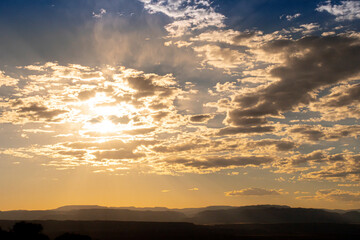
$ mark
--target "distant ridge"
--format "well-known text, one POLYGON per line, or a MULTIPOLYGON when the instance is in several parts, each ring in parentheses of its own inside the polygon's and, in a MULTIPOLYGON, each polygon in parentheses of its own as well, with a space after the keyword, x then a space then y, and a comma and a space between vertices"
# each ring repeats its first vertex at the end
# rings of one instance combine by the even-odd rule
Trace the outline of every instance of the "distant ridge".
POLYGON ((227 206, 212 206, 201 208, 170 209, 162 207, 139 208, 133 207, 121 207, 117 208, 94 205, 68 205, 53 210, 35 211, 26 211, 22 210, 12 211, 0 211, 0 220, 71 220, 90 221, 94 220, 117 221, 137 221, 160 222, 187 222, 199 224, 219 224, 258 223, 339 223, 345 224, 350 223, 360 223, 360 212, 357 210, 352 211, 303 208, 292 208, 288 206, 276 205, 259 205, 239 207, 227 206))
POLYGON ((53 210, 58 211, 69 211, 73 210, 88 209, 105 209, 109 207, 107 207, 96 205, 65 205, 67 206, 62 206, 53 210))

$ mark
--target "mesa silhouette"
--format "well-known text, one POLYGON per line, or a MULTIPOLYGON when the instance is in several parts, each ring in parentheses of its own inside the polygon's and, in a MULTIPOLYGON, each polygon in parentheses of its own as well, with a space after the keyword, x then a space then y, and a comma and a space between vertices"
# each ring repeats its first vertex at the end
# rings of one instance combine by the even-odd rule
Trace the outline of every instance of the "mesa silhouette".
POLYGON ((225 224, 248 223, 345 223, 360 223, 360 212, 357 210, 345 211, 347 210, 334 210, 301 208, 292 208, 287 206, 267 205, 259 205, 257 206, 231 207, 232 206, 214 206, 203 208, 170 209, 164 208, 137 208, 133 207, 125 208, 111 208, 99 206, 65 206, 53 210, 33 211, 18 210, 16 211, 6 211, 0 212, 0 220, 62 220, 93 221, 97 220, 110 221, 131 221, 154 222, 186 222, 200 224, 225 224))

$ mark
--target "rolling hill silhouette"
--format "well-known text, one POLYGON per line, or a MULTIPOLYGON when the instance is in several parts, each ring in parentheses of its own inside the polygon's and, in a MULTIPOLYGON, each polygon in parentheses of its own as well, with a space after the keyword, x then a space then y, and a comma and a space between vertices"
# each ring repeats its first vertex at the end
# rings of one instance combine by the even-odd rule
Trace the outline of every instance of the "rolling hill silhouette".
POLYGON ((93 205, 88 206, 66 206, 58 208, 54 210, 34 211, 27 211, 21 210, 0 212, 0 220, 61 220, 92 221, 98 220, 111 221, 131 221, 154 222, 187 222, 199 224, 219 224, 256 223, 275 223, 273 224, 283 223, 360 223, 360 212, 355 210, 351 211, 341 210, 343 211, 335 211, 320 209, 298 208, 292 208, 287 206, 265 205, 239 207, 221 206, 214 206, 203 208, 171 209, 163 208, 137 208, 133 207, 123 208, 111 208, 93 205))

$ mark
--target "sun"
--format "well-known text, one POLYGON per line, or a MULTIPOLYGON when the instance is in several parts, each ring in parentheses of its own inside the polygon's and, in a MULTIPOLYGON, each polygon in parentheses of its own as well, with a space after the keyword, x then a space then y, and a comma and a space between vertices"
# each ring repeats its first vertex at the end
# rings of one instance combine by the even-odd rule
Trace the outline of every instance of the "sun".
POLYGON ((133 123, 131 119, 134 114, 140 111, 133 105, 126 102, 119 102, 111 96, 109 96, 104 92, 98 92, 95 96, 81 103, 84 110, 84 120, 83 129, 88 131, 102 133, 107 135, 111 132, 111 135, 120 134, 126 130, 130 130, 134 128, 133 123))

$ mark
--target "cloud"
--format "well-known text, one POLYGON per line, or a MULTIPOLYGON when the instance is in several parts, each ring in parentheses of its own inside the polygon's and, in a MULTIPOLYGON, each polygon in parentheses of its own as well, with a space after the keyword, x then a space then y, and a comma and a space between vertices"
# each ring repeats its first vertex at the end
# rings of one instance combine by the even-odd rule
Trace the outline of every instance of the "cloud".
POLYGON ((156 127, 153 127, 149 128, 139 128, 130 130, 126 130, 122 132, 125 134, 134 135, 141 135, 148 134, 155 131, 156 129, 156 127))
POLYGON ((301 14, 299 13, 297 13, 293 15, 285 15, 287 16, 283 15, 279 17, 281 18, 279 19, 286 18, 287 21, 291 21, 301 16, 301 14))
POLYGON ((191 122, 198 123, 202 123, 206 122, 212 118, 214 117, 210 114, 201 114, 199 115, 195 115, 190 117, 189 119, 191 122))
POLYGON ((15 79, 9 76, 5 75, 6 74, 2 71, 0 71, 0 87, 5 86, 16 86, 18 83, 18 79, 15 79))
POLYGON ((296 148, 296 144, 295 143, 290 141, 274 140, 259 140, 261 141, 256 141, 247 143, 247 146, 251 148, 258 147, 271 146, 275 146, 277 151, 288 151, 293 149, 296 148))
POLYGON ((21 101, 17 101, 19 102, 14 102, 13 112, 9 112, 3 115, 5 119, 8 115, 11 120, 11 116, 17 115, 17 117, 13 118, 14 122, 20 121, 41 122, 43 121, 48 122, 58 122, 62 120, 61 115, 67 113, 68 111, 69 110, 61 109, 50 109, 47 107, 39 103, 35 103, 25 104, 21 101))
POLYGON ((359 181, 360 177, 360 155, 354 154, 355 155, 347 154, 337 154, 333 155, 328 155, 325 160, 326 160, 326 165, 322 166, 319 170, 315 170, 308 173, 301 174, 301 179, 308 179, 317 180, 324 179, 332 181, 341 181, 345 180, 352 181, 359 181))
POLYGON ((223 157, 225 158, 219 157, 208 157, 204 159, 191 159, 181 158, 167 161, 168 164, 178 164, 182 165, 186 167, 192 167, 202 169, 208 169, 212 168, 216 169, 237 167, 254 166, 259 166, 265 164, 270 163, 275 160, 270 157, 254 156, 247 157, 233 157, 229 158, 223 157))
POLYGON ((101 8, 98 13, 92 12, 94 13, 92 13, 94 18, 98 18, 98 19, 103 17, 107 12, 105 9, 101 8))
MULTIPOLYGON (((174 110, 173 102, 183 91, 179 87, 171 74, 161 76, 154 74, 144 74, 143 72, 121 67, 117 69, 110 67, 102 71, 84 66, 70 64, 65 66, 50 62, 45 64, 32 65, 18 68, 29 70, 22 77, 28 80, 22 82, 21 88, 16 85, 19 81, 13 81, 15 85, 13 90, 12 99, 0 99, 0 107, 6 111, 0 116, 0 121, 16 123, 33 122, 71 122, 78 121, 89 123, 83 127, 95 129, 106 129, 105 122, 109 122, 108 127, 121 125, 135 125, 132 130, 141 128, 151 128, 152 120, 157 122, 166 120, 165 116, 174 110), (164 111, 160 112, 161 109, 167 109, 167 113, 164 111), (96 128, 94 124, 98 124, 96 128)), ((130 129, 122 129, 130 133, 130 129)), ((135 133, 141 131, 137 129, 135 133)))
POLYGON ((133 151, 129 150, 111 150, 109 151, 99 151, 91 153, 91 154, 95 156, 97 161, 100 161, 106 159, 114 159, 118 160, 125 159, 136 159, 142 157, 146 156, 145 155, 140 153, 133 153, 133 151))
POLYGON ((214 45, 202 45, 204 46, 195 47, 193 48, 196 53, 204 59, 202 64, 207 64, 212 66, 214 67, 227 69, 232 68, 236 68, 242 65, 246 66, 252 63, 250 63, 247 58, 247 54, 242 53, 236 50, 233 50, 229 48, 222 48, 218 46, 214 45))
POLYGON ((271 126, 259 126, 255 127, 229 127, 223 128, 218 131, 218 135, 222 136, 225 135, 243 134, 260 133, 264 133, 273 132, 275 129, 275 127, 271 126))
POLYGON ((250 187, 252 188, 248 188, 239 190, 235 190, 227 192, 225 192, 225 195, 230 197, 233 196, 260 196, 275 195, 279 195, 284 194, 283 191, 283 190, 270 189, 258 188, 250 187))
POLYGON ((315 31, 319 29, 320 27, 320 25, 316 23, 311 23, 307 24, 303 24, 299 26, 304 30, 301 30, 303 34, 307 35, 310 34, 315 31))
POLYGON ((277 31, 269 34, 265 34, 261 31, 257 30, 246 30, 241 32, 231 29, 220 29, 218 30, 208 31, 201 33, 198 35, 190 38, 191 41, 196 42, 224 43, 225 43, 237 46, 255 47, 261 45, 265 42, 270 41, 281 38, 283 37, 277 31))
POLYGON ((324 106, 331 107, 341 107, 350 105, 353 103, 358 103, 360 100, 360 84, 355 84, 346 89, 341 89, 344 91, 338 92, 334 92, 330 95, 326 97, 325 101, 324 106))
POLYGON ((333 201, 352 202, 356 202, 360 201, 360 192, 355 192, 347 191, 339 189, 322 189, 317 191, 315 196, 306 196, 296 197, 299 199, 309 199, 324 200, 333 201))
POLYGON ((349 118, 360 118, 360 110, 358 107, 360 100, 360 84, 340 84, 330 89, 330 94, 320 98, 318 102, 315 102, 310 105, 310 109, 313 111, 317 111, 321 113, 322 119, 326 120, 331 121, 339 120, 349 118))
POLYGON ((298 133, 302 135, 304 137, 311 141, 318 141, 324 137, 325 137, 325 134, 323 133, 324 132, 315 128, 317 127, 306 125, 303 126, 295 127, 290 130, 290 132, 294 134, 298 133))
POLYGON ((260 122, 262 117, 269 116, 277 116, 285 112, 290 111, 301 105, 306 105, 316 100, 314 92, 320 88, 330 86, 339 82, 344 81, 360 72, 360 67, 354 63, 360 61, 360 43, 358 39, 346 36, 329 36, 325 37, 305 37, 298 40, 276 40, 265 45, 263 49, 267 54, 280 53, 284 55, 284 63, 271 69, 270 73, 272 77, 280 79, 256 91, 242 94, 235 97, 233 102, 240 108, 229 111, 227 118, 227 122, 232 123, 241 123, 242 119, 253 118, 258 118, 260 122))
POLYGON ((80 150, 102 150, 125 149, 133 151, 134 150, 139 146, 147 146, 152 145, 157 143, 157 141, 149 141, 145 140, 131 141, 125 142, 119 139, 110 139, 110 140, 102 142, 96 141, 82 141, 72 142, 60 143, 59 145, 64 147, 65 149, 80 150))
POLYGON ((154 75, 148 74, 150 75, 138 76, 135 77, 131 76, 126 79, 128 83, 131 88, 137 91, 137 92, 134 97, 137 98, 142 98, 150 96, 157 95, 162 98, 170 97, 175 94, 174 93, 175 88, 170 87, 175 84, 175 81, 173 80, 171 75, 169 75, 164 78, 160 78, 154 74, 154 75))
POLYGON ((319 5, 316 9, 316 11, 323 12, 327 12, 331 14, 332 15, 336 16, 336 21, 340 21, 351 20, 360 19, 360 2, 356 1, 341 1, 340 4, 336 5, 336 4, 332 5, 330 0, 326 2, 328 3, 321 5, 319 5))
POLYGON ((191 191, 198 191, 200 189, 195 187, 187 190, 191 191))
POLYGON ((171 37, 179 37, 187 33, 190 31, 202 29, 209 27, 223 27, 225 26, 223 22, 225 18, 222 14, 215 12, 215 9, 211 5, 210 1, 206 0, 180 0, 176 1, 168 0, 139 0, 144 3, 144 8, 153 14, 159 12, 164 14, 175 20, 164 28, 169 32, 171 37))
POLYGON ((331 127, 325 127, 321 125, 294 125, 288 128, 287 130, 293 139, 297 139, 299 141, 304 142, 304 139, 315 142, 321 140, 326 140, 331 141, 338 140, 344 138, 348 138, 352 137, 356 138, 360 131, 360 127, 356 125, 348 125, 350 126, 342 125, 337 125, 335 124, 331 127))
POLYGON ((155 146, 151 149, 157 152, 166 153, 171 153, 187 151, 196 149, 209 147, 212 146, 208 143, 190 142, 186 143, 178 144, 171 145, 173 144, 166 143, 165 145, 155 146))
POLYGON ((291 158, 291 164, 294 165, 298 165, 311 162, 315 162, 319 163, 320 162, 324 162, 327 156, 326 155, 323 151, 319 150, 317 150, 308 154, 296 155, 291 158))

